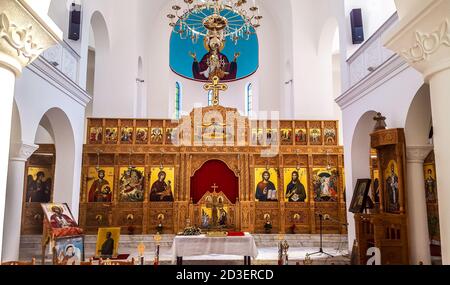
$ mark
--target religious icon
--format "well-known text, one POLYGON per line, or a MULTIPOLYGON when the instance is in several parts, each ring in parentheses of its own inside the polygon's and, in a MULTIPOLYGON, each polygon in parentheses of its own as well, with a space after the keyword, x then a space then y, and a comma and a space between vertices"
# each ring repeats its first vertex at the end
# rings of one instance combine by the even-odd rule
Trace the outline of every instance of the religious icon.
POLYGON ((52 175, 53 171, 49 168, 35 167, 28 167, 27 171, 26 192, 26 203, 47 203, 51 202, 53 183, 52 175))
POLYGON ((162 143, 163 141, 163 129, 161 128, 152 128, 151 131, 151 142, 154 143, 162 143))
POLYGON ((218 187, 215 183, 213 187, 214 192, 209 192, 205 194, 201 201, 205 201, 201 208, 201 222, 202 228, 209 228, 207 229, 216 228, 226 228, 229 223, 229 208, 225 205, 227 205, 226 198, 222 196, 222 193, 217 194, 216 190, 218 187))
POLYGON ((292 141, 292 129, 281 129, 281 141, 284 143, 291 143, 292 141))
POLYGON ((426 199, 427 203, 437 203, 438 198, 437 191, 437 183, 436 178, 435 169, 434 165, 424 165, 425 183, 425 187, 426 199))
POLYGON ((173 140, 174 142, 174 136, 173 138, 174 134, 175 136, 176 130, 172 128, 166 128, 166 144, 172 144, 173 140))
POLYGON ((193 76, 196 80, 200 80, 204 81, 212 79, 214 76, 218 76, 222 80, 235 80, 237 76, 237 59, 240 54, 236 53, 232 62, 229 61, 228 57, 224 54, 222 52, 225 46, 225 43, 215 42, 214 38, 210 39, 206 36, 204 39, 204 45, 208 52, 204 55, 199 63, 196 53, 191 52, 190 55, 194 61, 192 65, 193 76))
POLYGON ((385 171, 385 176, 386 180, 385 181, 386 196, 385 202, 386 200, 386 210, 389 212, 397 212, 400 210, 399 191, 399 184, 398 167, 396 161, 393 160, 388 163, 388 167, 385 171))
POLYGON ((211 205, 204 207, 202 207, 202 228, 208 228, 219 227, 224 228, 228 226, 229 211, 228 207, 220 206, 216 208, 211 207, 211 205))
POLYGON ((266 135, 267 139, 266 142, 269 144, 276 144, 278 141, 278 130, 276 129, 267 129, 266 135))
POLYGON ((55 258, 57 265, 62 265, 66 266, 67 265, 71 266, 76 265, 80 265, 82 261, 84 261, 84 236, 74 236, 72 237, 67 237, 57 238, 55 242, 55 252, 56 258, 55 258))
POLYGON ((148 142, 148 128, 136 128, 136 144, 147 144, 148 142))
POLYGON ((278 174, 276 170, 272 168, 271 169, 259 168, 255 168, 255 178, 256 192, 255 197, 258 202, 278 201, 278 193, 277 189, 278 183, 278 174))
POLYGON ((321 129, 317 128, 314 128, 310 129, 310 142, 311 144, 316 145, 321 144, 321 138, 322 140, 321 133, 322 135, 321 129))
POLYGON ((206 140, 215 140, 220 139, 218 140, 223 140, 225 136, 226 124, 221 123, 217 121, 213 118, 211 122, 203 124, 203 138, 206 140))
POLYGON ((202 209, 202 210, 201 227, 205 229, 208 228, 209 228, 211 219, 211 217, 206 210, 208 209, 202 209))
POLYGON ((258 129, 257 132, 257 140, 258 144, 262 145, 263 143, 264 145, 264 130, 262 129, 258 129))
POLYGON ((293 222, 296 223, 300 223, 302 220, 302 216, 299 214, 297 213, 293 215, 293 222))
POLYGON ((174 182, 175 170, 173 167, 169 168, 167 167, 162 168, 151 168, 151 177, 150 200, 152 202, 174 202, 174 195, 173 191, 174 187, 174 182))
POLYGON ((114 167, 96 168, 92 167, 88 169, 88 180, 87 184, 88 194, 88 203, 108 203, 112 202, 113 189, 114 175, 114 167))
POLYGON ((131 127, 122 127, 121 130, 121 142, 124 143, 132 143, 133 139, 133 128, 131 127))
POLYGON ((195 142, 199 142, 201 143, 203 139, 203 127, 201 126, 196 126, 195 129, 195 133, 194 138, 195 142))
POLYGON ((306 168, 297 169, 293 168, 284 168, 284 185, 286 185, 285 200, 287 202, 308 202, 307 189, 308 181, 307 172, 306 168))
POLYGON ((303 128, 299 129, 296 129, 295 132, 295 140, 297 144, 306 144, 307 142, 307 130, 303 128))
POLYGON ((228 220, 228 214, 226 208, 223 207, 219 209, 219 225, 224 227, 227 226, 228 220))
POLYGON ((337 170, 335 169, 327 170, 329 169, 322 169, 318 168, 313 170, 313 179, 315 202, 337 202, 338 198, 338 187, 337 183, 338 179, 337 174, 337 170))
POLYGON ((251 132, 251 145, 255 145, 254 146, 258 145, 258 129, 252 129, 251 132))
POLYGON ((105 131, 105 143, 108 144, 116 144, 118 140, 118 128, 106 128, 105 131))
POLYGON ((40 204, 48 221, 53 229, 74 228, 78 227, 77 223, 76 223, 74 218, 67 205, 68 204, 58 204, 51 203, 47 204, 40 204))
POLYGON ((363 213, 366 208, 367 202, 369 197, 368 196, 370 188, 371 183, 371 179, 358 179, 353 195, 352 201, 350 205, 349 211, 353 213, 363 213))
POLYGON ((326 128, 325 130, 324 128, 324 133, 325 143, 328 145, 332 145, 336 144, 336 138, 337 138, 336 134, 336 130, 331 128, 326 128))
POLYGON ((381 188, 379 171, 378 170, 374 170, 373 173, 373 182, 372 193, 373 201, 377 204, 381 203, 380 202, 380 188, 381 188))
POLYGON ((122 167, 120 169, 121 177, 119 182, 119 186, 120 194, 119 193, 120 202, 144 202, 144 181, 145 177, 144 172, 145 171, 143 167, 139 168, 133 167, 122 167))
POLYGON ((96 257, 107 258, 113 258, 118 256, 118 252, 119 244, 121 233, 121 228, 120 227, 116 228, 99 228, 98 230, 96 246, 96 257))
POLYGON ((92 144, 101 144, 103 140, 103 128, 101 127, 91 127, 89 131, 89 142, 92 144))

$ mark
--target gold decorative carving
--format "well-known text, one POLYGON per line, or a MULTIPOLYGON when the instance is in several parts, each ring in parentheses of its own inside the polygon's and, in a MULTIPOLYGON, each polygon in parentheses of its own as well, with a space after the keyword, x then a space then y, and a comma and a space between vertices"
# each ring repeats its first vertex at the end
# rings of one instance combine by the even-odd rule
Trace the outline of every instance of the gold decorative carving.
MULTIPOLYGON (((183 230, 188 220, 193 225, 201 226, 201 206, 192 203, 190 189, 191 176, 207 162, 211 160, 219 160, 225 163, 239 179, 239 195, 235 204, 229 206, 229 216, 234 230, 252 232, 264 232, 264 214, 270 214, 274 233, 291 233, 291 228, 295 223, 295 232, 307 234, 318 232, 314 213, 319 209, 324 209, 344 224, 346 220, 343 190, 343 183, 338 183, 339 197, 336 202, 317 205, 314 201, 312 171, 314 167, 325 167, 329 165, 341 172, 343 165, 343 148, 337 145, 328 145, 323 138, 320 144, 311 146, 309 136, 304 145, 297 144, 293 133, 292 144, 283 144, 279 149, 279 155, 268 158, 261 156, 261 151, 268 148, 261 146, 251 146, 246 137, 242 145, 207 146, 203 145, 173 145, 165 138, 159 145, 152 144, 151 139, 146 143, 134 141, 128 144, 88 143, 84 148, 82 193, 87 193, 85 180, 89 168, 96 167, 98 163, 103 167, 115 167, 114 189, 119 189, 119 169, 130 165, 145 168, 145 202, 133 203, 119 203, 116 198, 111 204, 101 204, 86 203, 86 197, 81 197, 83 202, 80 206, 80 225, 86 228, 88 233, 95 233, 99 226, 97 216, 102 215, 102 224, 110 226, 121 226, 123 233, 127 233, 130 221, 126 216, 133 215, 134 233, 155 234, 159 223, 158 216, 164 214, 163 232, 169 234, 176 233, 183 230), (174 202, 153 203, 149 201, 149 182, 152 168, 162 165, 175 168, 174 202), (308 173, 309 203, 285 203, 283 198, 286 190, 283 178, 283 168, 304 168, 308 173), (280 198, 278 202, 255 203, 255 168, 265 168, 266 166, 277 170, 279 181, 278 190, 280 198)), ((164 130, 168 128, 180 128, 180 125, 169 120, 88 119, 88 127, 99 127, 104 130, 109 127, 121 128, 125 124, 134 128, 160 128, 164 130)), ((297 126, 309 131, 309 127, 316 127, 325 135, 324 128, 337 128, 338 123, 334 121, 281 121, 280 127, 294 130, 297 126)), ((213 106, 194 110, 188 117, 193 123, 189 125, 194 129, 194 112, 202 114, 212 110, 226 116, 226 112, 236 112, 237 109, 213 106)), ((340 227, 327 225, 327 233, 343 233, 340 227)), ((249 134, 249 121, 245 118, 244 128, 238 132, 249 134)), ((198 126, 204 126, 201 121, 198 126)))

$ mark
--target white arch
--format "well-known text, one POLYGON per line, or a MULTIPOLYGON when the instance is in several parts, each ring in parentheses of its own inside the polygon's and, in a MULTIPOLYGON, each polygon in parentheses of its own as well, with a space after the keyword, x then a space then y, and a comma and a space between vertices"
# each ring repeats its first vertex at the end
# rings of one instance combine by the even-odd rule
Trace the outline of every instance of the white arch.
POLYGON ((136 118, 142 118, 146 117, 147 111, 145 91, 145 84, 146 82, 144 78, 144 71, 142 55, 138 57, 137 68, 137 72, 136 85, 137 83, 135 102, 135 107, 134 109, 136 118))
POLYGON ((65 34, 67 33, 69 24, 69 9, 71 2, 62 0, 51 0, 48 10, 48 15, 54 22, 63 32, 65 34))
POLYGON ((92 107, 88 108, 92 110, 92 115, 96 116, 101 105, 97 107, 97 102, 102 102, 100 104, 104 104, 107 95, 108 97, 110 85, 108 74, 109 74, 107 62, 112 59, 109 58, 110 44, 110 35, 106 20, 101 12, 96 11, 91 15, 90 24, 92 29, 93 35, 95 57, 94 78, 92 101, 92 107))
POLYGON ((21 142, 22 140, 22 123, 21 121, 19 109, 17 105, 16 100, 13 101, 12 119, 11 134, 11 139, 10 137, 11 142, 21 142))
POLYGON ((65 112, 59 108, 52 108, 45 112, 44 117, 48 118, 51 128, 50 133, 52 133, 54 137, 56 152, 56 160, 53 202, 58 202, 65 203, 75 201, 80 189, 73 189, 74 181, 75 155, 76 157, 74 131, 70 120, 65 112))
POLYGON ((430 95, 430 88, 428 84, 424 84, 418 91, 411 103, 407 116, 406 115, 405 130, 406 142, 408 146, 425 146, 429 144, 429 136, 431 128, 432 122, 432 115, 430 95))
MULTIPOLYGON (((346 193, 347 209, 349 209, 352 199, 355 185, 358 179, 369 178, 371 177, 370 172, 370 153, 371 149, 370 144, 370 135, 373 131, 375 124, 373 119, 376 115, 377 112, 373 111, 367 111, 358 119, 353 135, 351 145, 351 154, 346 153, 347 158, 345 163, 346 167, 346 175, 345 179, 346 183, 346 193), (347 160, 350 156, 350 161, 347 160)), ((351 247, 356 235, 354 218, 353 214, 347 211, 347 220, 349 224, 348 230, 349 246, 351 247)))
POLYGON ((105 19, 103 15, 100 11, 96 10, 98 11, 93 12, 92 16, 90 21, 93 32, 94 32, 95 48, 97 52, 103 52, 108 50, 110 46, 110 39, 109 30, 105 19))
POLYGON ((334 40, 335 38, 336 32, 339 32, 339 24, 337 20, 334 16, 332 16, 327 19, 323 25, 320 36, 318 46, 317 44, 318 49, 317 52, 319 56, 322 55, 327 55, 332 53, 333 51, 334 40))

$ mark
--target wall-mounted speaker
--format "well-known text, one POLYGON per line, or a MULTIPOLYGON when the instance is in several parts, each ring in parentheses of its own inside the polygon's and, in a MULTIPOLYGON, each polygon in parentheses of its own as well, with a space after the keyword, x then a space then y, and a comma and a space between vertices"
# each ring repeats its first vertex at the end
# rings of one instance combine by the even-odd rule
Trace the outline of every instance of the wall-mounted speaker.
POLYGON ((81 5, 78 5, 74 3, 73 2, 70 10, 69 21, 69 31, 68 38, 71 40, 77 41, 80 39, 81 25, 81 5))
POLYGON ((353 9, 350 14, 352 33, 352 40, 353 44, 360 44, 364 42, 364 30, 363 25, 362 10, 360 9, 353 9))

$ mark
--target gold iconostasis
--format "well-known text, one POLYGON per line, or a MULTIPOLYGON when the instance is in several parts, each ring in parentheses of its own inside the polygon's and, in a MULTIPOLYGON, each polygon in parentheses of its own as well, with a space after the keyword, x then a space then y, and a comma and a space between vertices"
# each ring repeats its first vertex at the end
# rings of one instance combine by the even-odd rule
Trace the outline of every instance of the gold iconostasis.
MULTIPOLYGON (((318 213, 326 213, 340 222, 325 221, 324 233, 346 233, 346 228, 342 225, 346 223, 343 158, 343 148, 338 145, 338 121, 287 121, 256 123, 240 116, 236 109, 220 107, 202 108, 200 114, 214 111, 225 117, 227 113, 234 112, 236 127, 232 132, 227 125, 213 119, 208 123, 205 118, 197 126, 193 117, 196 109, 189 115, 191 135, 186 134, 186 121, 123 119, 88 119, 88 140, 83 152, 83 159, 79 225, 89 234, 97 234, 98 228, 111 227, 120 227, 123 234, 153 234, 157 231, 170 234, 179 232, 189 223, 199 226, 207 219, 214 221, 223 229, 259 233, 266 232, 264 226, 269 221, 272 226, 272 233, 319 233, 318 213), (212 161, 221 161, 230 172, 235 183, 229 184, 221 182, 222 174, 206 170, 206 180, 200 188, 192 183, 200 168, 212 161), (207 203, 200 199, 214 193, 222 193, 222 204, 207 203), (275 145, 278 151, 273 155, 266 157, 263 153, 275 145), (223 140, 223 144, 210 144, 212 139, 223 140), (235 140, 233 146, 227 143, 230 137, 235 140), (244 122, 243 127, 236 122, 244 122), (178 140, 182 145, 175 145, 178 140)), ((27 211, 24 220, 34 219, 27 211)))

